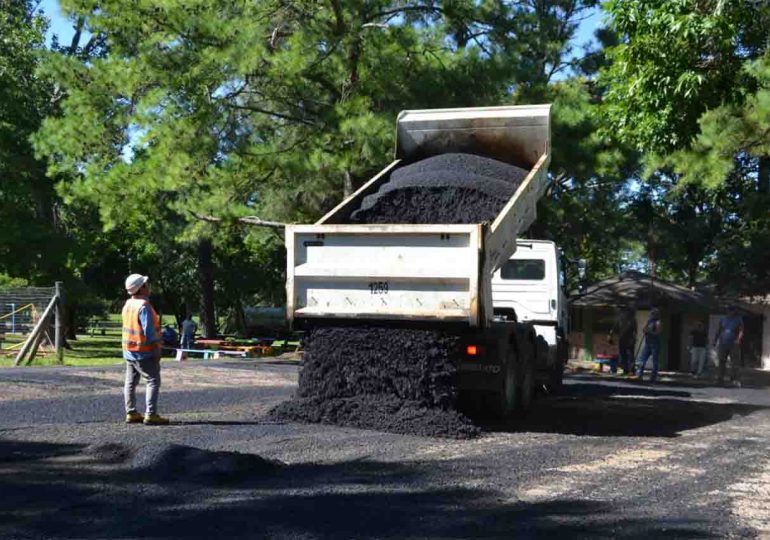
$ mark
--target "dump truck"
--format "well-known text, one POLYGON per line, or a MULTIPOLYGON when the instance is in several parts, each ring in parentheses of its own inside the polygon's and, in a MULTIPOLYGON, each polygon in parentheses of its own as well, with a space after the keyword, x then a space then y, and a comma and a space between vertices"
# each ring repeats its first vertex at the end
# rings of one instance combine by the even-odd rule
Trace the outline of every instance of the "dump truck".
POLYGON ((395 160, 312 225, 287 225, 285 233, 287 256, 287 320, 295 328, 351 322, 378 324, 407 324, 444 330, 460 336, 462 355, 457 359, 459 392, 464 395, 483 395, 499 415, 506 416, 529 408, 537 385, 558 389, 566 360, 566 304, 560 281, 561 263, 556 246, 551 242, 517 238, 535 221, 537 202, 547 188, 550 157, 550 105, 516 106, 402 111, 397 118, 395 160), (376 192, 400 166, 443 153, 470 153, 527 168, 528 174, 492 222, 468 224, 349 224, 350 214, 359 207, 363 198, 376 192))

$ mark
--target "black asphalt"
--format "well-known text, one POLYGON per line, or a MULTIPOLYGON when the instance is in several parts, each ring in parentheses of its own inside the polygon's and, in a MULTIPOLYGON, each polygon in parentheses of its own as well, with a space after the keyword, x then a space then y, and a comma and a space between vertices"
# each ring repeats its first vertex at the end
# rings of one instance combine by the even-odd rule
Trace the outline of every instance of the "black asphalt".
MULTIPOLYGON (((414 538, 665 537, 698 538, 755 537, 770 521, 770 507, 766 496, 770 481, 770 393, 767 388, 723 389, 680 380, 649 386, 591 375, 570 375, 563 396, 542 397, 529 417, 507 425, 485 425, 486 435, 472 441, 453 441, 326 426, 268 422, 261 415, 293 392, 293 386, 249 386, 193 389, 161 393, 164 409, 177 423, 166 428, 121 425, 119 387, 110 395, 79 392, 50 398, 0 402, 0 538, 35 538, 230 537, 259 538, 414 538), (240 459, 234 451, 275 460, 275 466, 256 458, 240 459)), ((65 367, 0 371, 0 389, 17 381, 51 387, 77 384, 65 367)), ((220 363, 233 369, 254 371, 255 382, 265 372, 290 372, 297 367, 220 363)), ((104 379, 79 376, 83 384, 105 385, 104 379)))

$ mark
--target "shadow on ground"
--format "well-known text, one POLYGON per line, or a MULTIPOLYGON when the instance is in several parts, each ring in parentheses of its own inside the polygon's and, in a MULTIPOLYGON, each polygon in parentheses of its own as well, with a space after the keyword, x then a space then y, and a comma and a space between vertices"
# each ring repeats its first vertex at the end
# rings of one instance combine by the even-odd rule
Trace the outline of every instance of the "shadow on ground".
POLYGON ((0 508, 0 536, 105 538, 150 536, 169 538, 262 537, 295 538, 430 537, 453 538, 492 537, 563 537, 700 538, 721 536, 725 531, 714 531, 712 523, 658 519, 635 519, 605 503, 566 499, 538 503, 506 502, 494 491, 456 487, 430 464, 351 461, 330 465, 285 465, 269 472, 241 470, 234 482, 214 483, 192 475, 191 479, 161 480, 141 470, 132 470, 114 459, 97 459, 83 447, 78 455, 71 445, 48 445, 0 440, 0 488, 5 503, 0 508), (29 451, 30 458, 21 462, 6 457, 29 451))
POLYGON ((535 406, 525 417, 505 424, 486 421, 482 424, 487 431, 537 432, 597 436, 654 437, 676 437, 685 431, 727 421, 737 415, 744 416, 768 407, 742 404, 709 402, 692 400, 689 392, 681 390, 668 390, 657 385, 652 387, 639 385, 598 383, 588 380, 565 385, 561 395, 542 397, 535 402, 535 406))

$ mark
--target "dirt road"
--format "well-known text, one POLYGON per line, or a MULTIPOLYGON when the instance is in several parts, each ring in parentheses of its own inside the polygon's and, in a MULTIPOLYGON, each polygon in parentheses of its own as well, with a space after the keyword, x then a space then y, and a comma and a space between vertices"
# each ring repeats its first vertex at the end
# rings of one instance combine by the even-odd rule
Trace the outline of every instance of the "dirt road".
POLYGON ((313 425, 279 424, 263 420, 261 415, 294 392, 297 366, 245 362, 165 364, 161 407, 176 423, 166 428, 121 425, 120 367, 83 369, 57 368, 0 370, 0 538, 232 537, 327 538, 614 537, 753 537, 770 533, 770 391, 766 388, 722 389, 674 381, 649 387, 590 375, 569 376, 564 396, 541 399, 535 412, 516 425, 487 426, 484 437, 467 441, 443 440, 313 425), (230 453, 255 454, 272 461, 230 453))

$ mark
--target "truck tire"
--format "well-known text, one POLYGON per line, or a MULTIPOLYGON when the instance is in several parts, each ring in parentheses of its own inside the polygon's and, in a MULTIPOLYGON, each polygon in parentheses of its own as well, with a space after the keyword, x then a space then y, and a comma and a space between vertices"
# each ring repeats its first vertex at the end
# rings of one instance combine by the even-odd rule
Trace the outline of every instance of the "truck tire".
POLYGON ((566 342, 562 336, 557 336, 557 348, 556 361, 549 371, 548 382, 546 388, 549 394, 560 394, 563 390, 563 377, 567 354, 567 347, 566 342))
POLYGON ((529 348, 530 354, 520 350, 518 370, 520 374, 518 378, 519 384, 517 409, 522 413, 530 410, 534 396, 535 386, 535 358, 533 355, 537 349, 535 345, 531 344, 529 348))
POLYGON ((514 346, 509 346, 506 358, 505 371, 501 383, 501 388, 495 395, 493 399, 494 407, 493 413, 500 419, 507 419, 513 416, 516 411, 519 399, 519 384, 517 374, 517 368, 518 360, 516 351, 514 346))

